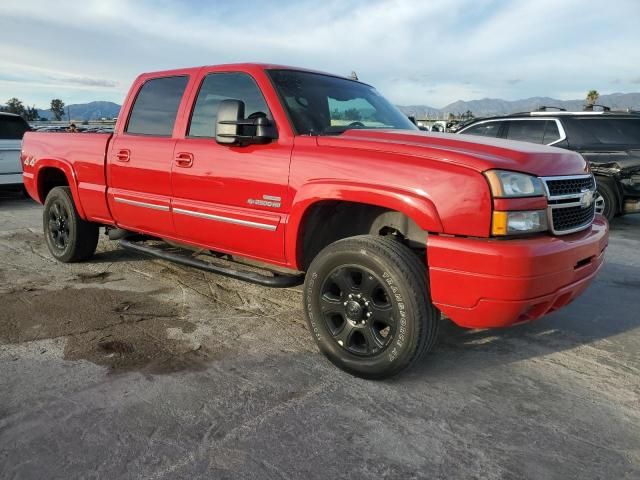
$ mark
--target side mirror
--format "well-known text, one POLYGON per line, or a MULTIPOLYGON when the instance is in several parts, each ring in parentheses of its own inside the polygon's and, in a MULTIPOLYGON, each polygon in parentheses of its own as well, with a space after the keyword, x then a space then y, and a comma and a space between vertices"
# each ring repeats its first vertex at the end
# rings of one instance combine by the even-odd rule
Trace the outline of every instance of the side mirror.
POLYGON ((243 145, 255 143, 267 143, 278 137, 275 128, 272 122, 265 116, 257 116, 253 118, 244 119, 245 107, 244 102, 237 100, 230 99, 221 101, 218 108, 216 128, 216 142, 223 145, 243 145))

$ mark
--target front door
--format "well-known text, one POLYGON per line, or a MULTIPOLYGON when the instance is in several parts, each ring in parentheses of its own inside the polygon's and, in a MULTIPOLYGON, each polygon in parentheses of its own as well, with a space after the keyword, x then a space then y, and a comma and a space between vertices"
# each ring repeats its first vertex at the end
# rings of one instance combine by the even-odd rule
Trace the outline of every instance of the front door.
POLYGON ((272 118, 263 96, 253 78, 245 73, 231 72, 227 73, 211 73, 205 76, 198 93, 185 137, 176 141, 172 169, 172 183, 173 191, 172 210, 176 236, 190 242, 205 245, 210 249, 278 262, 284 262, 284 226, 290 206, 288 191, 289 166, 292 147, 290 143, 277 139, 268 144, 240 146, 223 146, 215 142, 215 127, 218 106, 223 99, 242 100, 245 105, 245 117, 265 116, 272 118))

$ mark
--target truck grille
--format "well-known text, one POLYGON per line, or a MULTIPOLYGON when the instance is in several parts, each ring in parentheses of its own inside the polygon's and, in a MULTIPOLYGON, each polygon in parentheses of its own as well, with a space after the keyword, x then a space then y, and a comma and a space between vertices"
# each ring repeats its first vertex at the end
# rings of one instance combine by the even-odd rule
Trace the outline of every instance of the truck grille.
POLYGON ((549 208, 548 217, 550 221, 550 227, 552 232, 559 235, 573 233, 588 228, 591 224, 595 216, 595 203, 596 189, 595 180, 592 174, 568 177, 554 177, 542 178, 547 192, 549 208))
POLYGON ((591 176, 581 178, 576 178, 560 179, 546 180, 547 187, 550 196, 557 196, 575 194, 580 194, 584 190, 591 190, 595 189, 595 185, 594 178, 591 176))
POLYGON ((590 207, 586 208, 579 206, 560 208, 556 208, 552 209, 552 220, 554 230, 560 232, 590 225, 593 220, 595 212, 595 201, 590 207))

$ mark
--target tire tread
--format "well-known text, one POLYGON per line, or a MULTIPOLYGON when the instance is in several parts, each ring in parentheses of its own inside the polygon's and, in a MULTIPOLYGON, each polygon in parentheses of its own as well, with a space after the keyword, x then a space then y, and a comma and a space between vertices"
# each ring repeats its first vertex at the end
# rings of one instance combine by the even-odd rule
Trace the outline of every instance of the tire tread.
POLYGON ((422 358, 424 354, 432 349, 436 341, 439 327, 439 312, 432 304, 430 298, 427 269, 423 259, 419 258, 411 249, 391 237, 387 237, 368 235, 362 235, 339 240, 331 244, 318 254, 312 263, 311 270, 314 264, 330 253, 345 251, 353 251, 365 248, 374 252, 394 262, 397 268, 406 280, 407 291, 402 294, 411 295, 412 304, 418 305, 416 328, 416 346, 411 355, 406 358, 394 368, 379 375, 358 375, 366 378, 375 379, 388 377, 411 368, 422 358))
MULTIPOLYGON (((70 263, 83 261, 92 257, 96 250, 99 234, 99 228, 97 224, 83 220, 78 213, 69 187, 54 187, 49 193, 45 202, 45 210, 43 214, 43 220, 44 228, 47 228, 46 210, 47 205, 56 197, 63 197, 64 201, 70 206, 72 219, 76 232, 75 238, 72 239, 72 251, 61 256, 54 255, 56 259, 65 263, 70 263)), ((45 235, 47 234, 45 229, 45 235)))

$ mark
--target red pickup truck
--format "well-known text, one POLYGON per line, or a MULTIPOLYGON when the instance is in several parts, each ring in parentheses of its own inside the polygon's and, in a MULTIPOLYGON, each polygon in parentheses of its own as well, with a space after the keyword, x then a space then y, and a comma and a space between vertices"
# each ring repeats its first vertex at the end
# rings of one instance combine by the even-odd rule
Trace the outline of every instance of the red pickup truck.
POLYGON ((365 378, 385 378, 408 367, 435 344, 441 312, 460 326, 474 328, 501 327, 532 320, 566 305, 582 293, 601 267, 608 238, 608 224, 594 209, 595 180, 583 158, 574 152, 526 143, 421 132, 370 85, 343 77, 277 65, 241 64, 182 69, 140 75, 131 88, 112 135, 85 133, 26 133, 21 154, 26 188, 33 198, 44 204, 43 225, 47 244, 54 258, 64 262, 87 260, 95 253, 100 226, 126 248, 269 286, 290 286, 304 282, 303 302, 309 328, 321 351, 338 367, 365 378), (167 243, 243 261, 232 265, 162 247, 167 243), (243 267, 248 259, 264 267, 260 270, 243 267))

